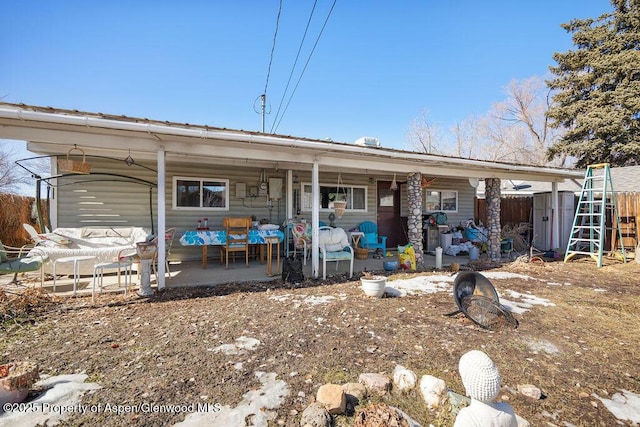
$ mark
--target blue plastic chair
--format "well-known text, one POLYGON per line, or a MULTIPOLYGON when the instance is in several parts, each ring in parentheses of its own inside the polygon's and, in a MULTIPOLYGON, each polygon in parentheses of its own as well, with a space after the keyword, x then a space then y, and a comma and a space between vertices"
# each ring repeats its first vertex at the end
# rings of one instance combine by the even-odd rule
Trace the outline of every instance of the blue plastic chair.
POLYGON ((384 257, 386 254, 386 244, 387 236, 378 236, 378 226, 373 222, 369 221, 365 221, 359 225, 359 231, 364 233, 363 239, 360 240, 361 244, 363 248, 371 249, 375 249, 380 248, 384 257))

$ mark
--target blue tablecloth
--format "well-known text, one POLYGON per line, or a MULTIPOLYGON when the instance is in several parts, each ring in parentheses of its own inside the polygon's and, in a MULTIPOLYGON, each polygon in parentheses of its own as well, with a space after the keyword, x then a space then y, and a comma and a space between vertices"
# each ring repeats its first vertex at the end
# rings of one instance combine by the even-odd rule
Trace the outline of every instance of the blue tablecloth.
MULTIPOLYGON (((184 233, 180 239, 180 243, 185 246, 219 245, 224 245, 226 242, 226 230, 189 230, 184 233)), ((266 237, 278 237, 279 241, 282 242, 284 238, 283 232, 279 230, 267 230, 249 229, 249 244, 266 244, 266 237)))

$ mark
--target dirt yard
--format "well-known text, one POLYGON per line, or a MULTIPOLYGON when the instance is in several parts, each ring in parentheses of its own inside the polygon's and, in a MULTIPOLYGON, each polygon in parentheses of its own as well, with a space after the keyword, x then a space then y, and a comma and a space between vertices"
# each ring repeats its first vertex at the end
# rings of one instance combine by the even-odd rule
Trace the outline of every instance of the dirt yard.
MULTIPOLYGON (((162 426, 193 420, 188 405, 208 403, 215 413, 242 406, 248 425, 260 425, 260 419, 269 419, 268 425, 299 426, 302 412, 313 401, 321 384, 357 382, 361 373, 375 372, 390 375, 399 364, 421 376, 428 374, 443 379, 452 391, 465 394, 456 368, 461 355, 472 349, 483 350, 496 362, 502 376, 502 398, 533 426, 632 426, 633 422, 613 415, 603 402, 622 392, 640 393, 640 266, 634 261, 626 264, 614 263, 598 269, 593 261, 576 260, 569 263, 553 262, 538 264, 514 262, 481 273, 503 272, 507 278, 490 278, 501 299, 520 302, 521 312, 514 312, 519 328, 490 331, 477 327, 462 316, 444 316, 457 308, 450 289, 431 293, 421 292, 401 297, 370 298, 363 295, 357 277, 350 281, 338 276, 327 282, 309 280, 294 286, 279 281, 164 291, 149 299, 104 294, 92 307, 89 298, 44 301, 37 296, 27 300, 0 292, 0 311, 5 317, 0 329, 0 362, 29 361, 39 364, 41 374, 53 375, 87 373, 86 382, 97 383, 101 388, 83 395, 82 403, 102 410, 71 413, 61 425, 162 426), (532 384, 543 392, 538 400, 518 394, 517 385, 532 384), (149 402, 151 410, 128 413, 104 410, 107 405, 124 409, 149 402), (169 413, 153 409, 168 404, 184 405, 183 413, 169 413)), ((371 402, 385 402, 402 410, 423 426, 452 426, 454 418, 447 402, 436 410, 428 410, 418 389, 403 394, 393 391, 384 397, 372 397, 354 408, 356 412, 371 402)), ((337 426, 353 425, 354 415, 340 415, 334 418, 337 426)), ((389 276, 388 287, 397 279, 409 279, 408 275, 389 276)), ((440 275, 444 273, 422 272, 418 275, 440 275)), ((199 425, 224 425, 204 422, 199 425)))

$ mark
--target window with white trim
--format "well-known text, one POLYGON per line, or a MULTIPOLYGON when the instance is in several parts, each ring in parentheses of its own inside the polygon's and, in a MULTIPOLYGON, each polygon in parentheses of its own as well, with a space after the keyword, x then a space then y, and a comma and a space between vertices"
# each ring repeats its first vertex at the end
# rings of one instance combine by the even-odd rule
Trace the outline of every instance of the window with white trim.
POLYGON ((173 209, 178 210, 229 211, 229 179, 190 177, 173 177, 173 209))
POLYGON ((453 190, 429 190, 425 192, 425 210, 428 212, 458 212, 458 192, 453 190))
MULTIPOLYGON (((347 203, 346 210, 350 212, 367 212, 367 186, 357 186, 341 185, 339 189, 336 185, 332 185, 320 184, 320 211, 333 211, 335 200, 345 200, 347 203)), ((304 211, 311 211, 313 200, 311 183, 302 183, 302 192, 301 209, 304 211)))

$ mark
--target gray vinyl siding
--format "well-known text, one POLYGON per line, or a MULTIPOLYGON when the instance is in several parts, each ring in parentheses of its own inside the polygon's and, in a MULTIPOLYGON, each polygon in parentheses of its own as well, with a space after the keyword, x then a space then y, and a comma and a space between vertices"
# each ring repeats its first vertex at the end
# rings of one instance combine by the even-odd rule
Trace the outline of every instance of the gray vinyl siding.
MULTIPOLYGON (((475 193, 475 189, 470 186, 468 179, 436 178, 436 180, 428 187, 423 191, 446 191, 453 190, 458 192, 458 207, 457 212, 446 212, 447 218, 447 223, 451 226, 457 226, 461 222, 473 219, 475 210, 474 205, 475 193)), ((402 211, 401 215, 406 217, 408 214, 408 207, 406 186, 402 185, 401 201, 402 211)), ((423 214, 427 213, 425 209, 425 196, 423 193, 423 214)))
MULTIPOLYGON (((192 260, 201 258, 201 247, 182 247, 178 241, 185 231, 195 229, 198 219, 207 217, 210 229, 221 229, 224 216, 254 216, 259 220, 281 225, 286 222, 286 170, 265 169, 266 178, 281 177, 283 184, 283 198, 279 201, 273 201, 270 208, 267 204, 265 196, 253 198, 249 196, 249 188, 258 184, 262 169, 172 162, 166 164, 166 227, 176 227, 176 233, 169 260, 192 260), (185 177, 221 179, 229 180, 229 209, 217 211, 173 209, 174 177, 185 177), (246 183, 247 196, 244 200, 236 197, 236 183, 246 183)), ((88 175, 60 180, 62 185, 56 191, 59 227, 110 226, 141 226, 151 231, 152 227, 150 215, 149 186, 126 182, 118 182, 98 176, 88 175), (84 181, 88 179, 93 181, 67 185, 74 181, 84 181)), ((356 227, 363 221, 376 221, 377 191, 377 180, 391 181, 393 176, 373 176, 366 174, 354 174, 342 173, 341 178, 344 185, 367 187, 367 212, 346 212, 341 219, 336 218, 335 225, 346 230, 356 227)), ((435 190, 458 190, 458 213, 447 213, 449 224, 455 225, 474 216, 474 190, 465 179, 458 180, 439 177, 429 188, 435 190)), ((104 159, 92 160, 94 172, 107 172, 128 175, 156 183, 156 172, 127 166, 123 163, 104 159)), ((292 185, 300 192, 301 184, 311 182, 311 171, 294 171, 298 181, 292 185)), ((337 185, 337 174, 320 172, 319 181, 324 185, 337 185)), ((157 188, 152 189, 153 228, 157 233, 157 188)), ((401 216, 407 216, 406 185, 401 185, 401 216)), ((330 212, 320 211, 320 220, 328 224, 330 212)), ((311 219, 311 211, 301 211, 299 218, 311 219)), ((209 253, 213 256, 217 255, 217 250, 210 248, 209 253)), ((156 169, 156 164, 146 163, 149 168, 156 169)))
MULTIPOLYGON (((192 164, 171 163, 166 169, 167 227, 177 227, 176 241, 186 230, 195 230, 198 219, 206 217, 210 228, 221 229, 223 218, 227 216, 255 216, 257 220, 265 220, 270 223, 281 225, 286 222, 286 170, 265 169, 266 178, 282 178, 283 186, 283 200, 272 202, 271 210, 267 205, 265 196, 254 198, 248 196, 250 187, 258 184, 262 170, 257 168, 235 168, 215 166, 200 166, 192 164), (172 204, 174 176, 225 179, 229 179, 229 211, 202 211, 174 210, 172 204), (247 197, 243 200, 235 197, 236 183, 245 183, 247 188, 247 197)), ((335 220, 335 225, 348 230, 366 220, 376 220, 375 209, 376 205, 375 184, 369 184, 368 178, 361 175, 342 174, 342 180, 345 185, 367 186, 367 212, 350 213, 346 212, 342 218, 335 220)), ((193 260, 201 257, 201 247, 184 247, 175 241, 172 250, 170 259, 193 260)), ((311 171, 296 171, 298 183, 293 184, 294 189, 300 190, 301 184, 311 182, 311 171)), ((320 184, 333 185, 337 184, 337 174, 319 173, 320 184)), ((329 212, 320 212, 320 219, 329 225, 329 212)), ((311 219, 311 211, 301 211, 299 218, 311 219)), ((208 253, 212 256, 216 256, 218 251, 211 248, 208 253)))
POLYGON ((74 227, 105 226, 120 227, 139 226, 151 231, 152 227, 150 203, 153 209, 153 222, 157 224, 157 191, 155 187, 147 184, 112 176, 98 175, 104 173, 126 175, 153 183, 157 181, 156 172, 139 168, 135 166, 129 167, 124 163, 106 159, 87 159, 92 165, 91 175, 76 175, 57 179, 57 184, 54 190, 54 194, 57 210, 57 227, 74 227), (150 201, 150 187, 152 188, 150 201))

